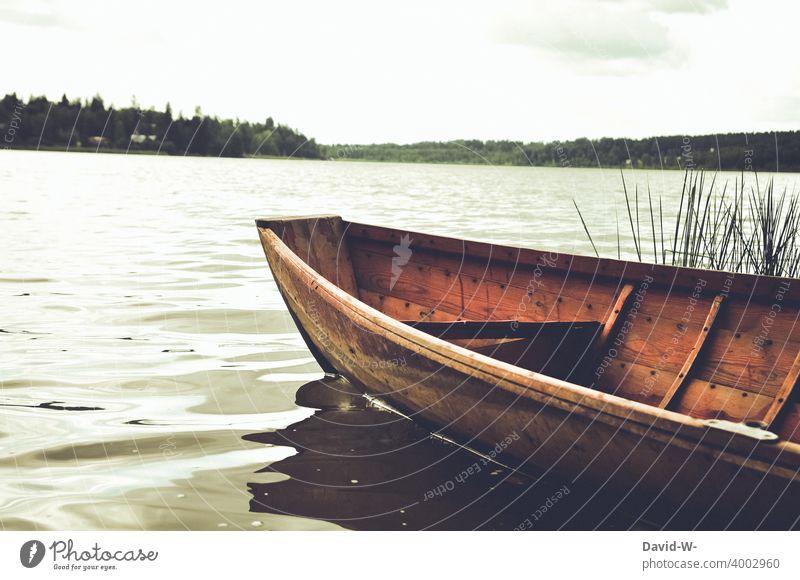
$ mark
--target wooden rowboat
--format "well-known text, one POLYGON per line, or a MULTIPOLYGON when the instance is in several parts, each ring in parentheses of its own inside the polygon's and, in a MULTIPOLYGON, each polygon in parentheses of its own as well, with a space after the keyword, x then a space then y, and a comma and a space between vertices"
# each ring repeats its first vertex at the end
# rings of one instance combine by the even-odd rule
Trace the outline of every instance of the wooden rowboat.
POLYGON ((509 247, 343 221, 338 215, 258 219, 257 230, 274 278, 303 338, 324 371, 338 374, 413 417, 505 464, 529 469, 610 495, 609 511, 622 505, 668 527, 796 528, 800 514, 800 341, 800 280, 662 266, 509 247))

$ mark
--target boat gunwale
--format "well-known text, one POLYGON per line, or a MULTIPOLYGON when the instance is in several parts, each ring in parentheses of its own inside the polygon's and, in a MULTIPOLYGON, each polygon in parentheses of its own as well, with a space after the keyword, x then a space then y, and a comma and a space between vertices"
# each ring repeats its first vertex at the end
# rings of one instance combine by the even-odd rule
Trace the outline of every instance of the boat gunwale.
MULTIPOLYGON (((757 444, 758 452, 748 452, 757 442, 746 435, 723 432, 706 424, 706 420, 649 405, 530 371, 456 345, 412 327, 383 313, 347 293, 315 270, 285 243, 266 222, 318 218, 323 216, 299 216, 294 218, 275 218, 256 221, 259 232, 272 237, 271 245, 281 259, 290 265, 330 296, 331 308, 345 307, 365 322, 391 334, 386 338, 398 344, 405 341, 430 353, 463 366, 470 375, 485 375, 491 378, 486 381, 508 392, 529 398, 538 403, 548 405, 558 402, 560 409, 613 424, 620 420, 628 431, 641 433, 642 427, 653 440, 668 437, 670 443, 696 448, 700 446, 714 448, 721 444, 725 449, 715 449, 718 453, 737 456, 751 464, 773 460, 763 466, 770 470, 786 469, 794 479, 798 472, 785 464, 795 464, 790 459, 800 456, 800 445, 783 439, 757 444), (748 456, 743 458, 737 444, 741 444, 748 456), (615 422, 608 421, 608 417, 614 417, 615 422)), ((344 221, 346 226, 368 225, 344 221)))

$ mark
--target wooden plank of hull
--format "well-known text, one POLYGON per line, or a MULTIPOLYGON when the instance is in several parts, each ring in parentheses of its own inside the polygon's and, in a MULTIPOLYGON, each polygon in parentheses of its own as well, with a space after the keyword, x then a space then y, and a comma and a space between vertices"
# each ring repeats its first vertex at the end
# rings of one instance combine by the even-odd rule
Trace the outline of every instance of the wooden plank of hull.
POLYGON ((752 319, 768 317, 769 308, 757 303, 750 312, 732 300, 726 301, 727 306, 721 310, 708 296, 707 287, 699 283, 687 292, 671 292, 651 285, 639 304, 635 316, 614 343, 613 356, 606 358, 593 368, 598 389, 656 406, 676 399, 671 409, 697 417, 723 403, 724 407, 705 417, 734 417, 750 421, 762 420, 765 412, 762 397, 779 398, 778 393, 793 356, 800 348, 792 340, 778 340, 784 336, 791 336, 792 328, 786 325, 795 315, 786 316, 772 329, 774 339, 763 340, 758 348, 754 347, 755 333, 764 333, 762 325, 755 326, 752 319), (688 368, 694 377, 721 388, 716 393, 698 386, 702 383, 692 383, 691 404, 684 404, 682 395, 676 392, 688 376, 688 368), (698 313, 705 311, 713 315, 713 332, 704 331, 710 321, 699 324, 698 313), (695 395, 705 392, 710 401, 697 403, 695 395), (738 392, 727 398, 719 397, 727 388, 738 392), (703 347, 703 356, 694 362, 699 345, 703 347), (787 335, 782 335, 779 326, 786 326, 787 335))
POLYGON ((489 339, 508 338, 534 338, 545 335, 554 330, 562 334, 573 328, 587 328, 595 332, 600 325, 598 322, 592 323, 556 322, 542 323, 520 322, 512 320, 486 322, 488 321, 455 321, 437 322, 400 320, 414 328, 445 340, 462 339, 476 339, 485 338, 489 339))
MULTIPOLYGON (((776 394, 782 382, 775 371, 779 368, 790 368, 794 354, 790 344, 783 348, 776 344, 755 353, 752 348, 740 348, 739 343, 743 340, 732 331, 715 328, 715 332, 706 341, 702 364, 695 369, 695 376, 707 381, 739 386, 742 390, 772 396, 776 394)), ((697 336, 702 327, 698 324, 690 324, 682 331, 675 329, 671 333, 658 332, 652 323, 640 318, 625 338, 629 349, 621 350, 618 357, 621 362, 636 363, 653 369, 662 368, 679 368, 686 357, 686 351, 678 349, 669 350, 674 337, 678 332, 687 337, 697 336)))
POLYGON ((532 274, 501 274, 499 268, 483 267, 471 272, 465 267, 468 261, 448 261, 438 265, 425 260, 431 252, 411 256, 400 275, 392 285, 391 256, 360 244, 353 244, 351 252, 359 287, 380 294, 410 301, 470 319, 514 319, 522 321, 560 321, 565 320, 594 321, 609 307, 612 290, 603 285, 598 287, 603 293, 588 294, 591 286, 580 276, 567 282, 563 275, 552 274, 538 278, 532 287, 526 287, 532 274), (563 287, 571 290, 559 293, 563 287), (492 276, 485 275, 491 270, 492 276))
MULTIPOLYGON (((414 267, 420 265, 432 268, 444 273, 458 274, 476 284, 483 281, 512 287, 535 294, 549 294, 553 297, 571 297, 583 302, 588 296, 611 295, 615 292, 615 285, 607 280, 593 277, 580 273, 574 275, 556 268, 553 259, 543 260, 539 263, 533 264, 517 262, 510 263, 493 257, 481 258, 466 254, 456 255, 444 253, 419 246, 412 240, 409 248, 412 252, 407 263, 414 267)), ((352 252, 371 256, 388 271, 392 259, 396 257, 393 246, 388 243, 359 239, 351 241, 352 252)))
MULTIPOLYGON (((522 465, 533 464, 569 477, 627 491, 635 481, 638 498, 662 498, 674 507, 686 501, 698 514, 720 497, 719 490, 730 482, 720 522, 742 509, 756 519, 770 513, 778 496, 797 497, 798 446, 787 442, 760 444, 748 437, 707 428, 703 422, 546 377, 473 353, 411 329, 362 304, 310 271, 269 230, 260 230, 263 246, 289 307, 314 344, 344 376, 429 424, 446 426, 446 430, 461 441, 488 450, 515 434, 519 437, 505 448, 500 459, 522 465), (687 489, 696 491, 687 499, 687 489)), ((795 501, 792 508, 796 514, 799 507, 795 501)))
POLYGON ((461 318, 455 315, 432 307, 428 305, 423 305, 407 300, 401 299, 360 288, 359 293, 362 301, 371 307, 388 315, 397 320, 408 320, 447 321, 460 320, 461 318))

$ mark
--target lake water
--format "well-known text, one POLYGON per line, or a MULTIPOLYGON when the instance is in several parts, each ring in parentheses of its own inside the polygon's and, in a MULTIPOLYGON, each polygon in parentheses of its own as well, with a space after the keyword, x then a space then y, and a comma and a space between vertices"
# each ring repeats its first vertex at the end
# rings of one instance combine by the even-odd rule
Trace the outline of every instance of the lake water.
MULTIPOLYGON (((379 487, 365 488, 349 469, 374 473, 394 464, 391 456, 350 467, 346 457, 354 438, 334 436, 341 423, 320 430, 313 422, 348 407, 359 423, 387 414, 356 401, 327 403, 312 393, 302 407, 295 402, 297 390, 322 376, 287 314, 257 242, 255 216, 337 213, 350 220, 578 253, 592 251, 571 201, 576 199, 602 252, 616 254, 616 209, 624 209, 618 170, 390 164, 137 156, 5 151, 0 156, 0 248, 0 527, 6 529, 305 529, 435 527, 447 518, 452 527, 477 527, 502 509, 505 517, 489 527, 512 528, 528 515, 527 508, 509 507, 520 483, 508 477, 498 486, 493 472, 444 498, 435 511, 412 507, 468 460, 408 424, 385 436, 426 442, 407 464, 420 463, 414 477, 389 487, 398 507, 384 508, 379 487), (443 473, 440 455, 453 462, 443 473), (295 442, 285 433, 302 433, 295 442), (498 487, 497 497, 484 496, 498 487)), ((625 180, 662 197, 668 214, 679 198, 683 173, 630 171, 625 180)), ((777 183, 793 189, 800 175, 781 174, 777 183)))

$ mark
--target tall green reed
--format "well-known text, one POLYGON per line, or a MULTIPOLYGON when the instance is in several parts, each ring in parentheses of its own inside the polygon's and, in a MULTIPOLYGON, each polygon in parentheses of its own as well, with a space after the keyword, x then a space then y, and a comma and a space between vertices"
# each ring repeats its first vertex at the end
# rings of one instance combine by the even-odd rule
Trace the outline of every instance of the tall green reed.
MULTIPOLYGON (((733 190, 729 190, 727 182, 720 187, 714 174, 709 183, 704 171, 687 170, 684 177, 680 200, 671 234, 665 236, 663 203, 660 195, 656 211, 649 185, 647 189, 647 205, 640 213, 639 185, 630 196, 623 173, 622 184, 633 252, 639 261, 678 266, 787 277, 797 277, 800 273, 800 201, 797 195, 786 190, 776 193, 772 178, 762 190, 756 174, 754 186, 746 187, 744 175, 735 179, 733 190), (652 243, 652 257, 646 253, 652 243), (645 228, 644 237, 642 231, 643 220, 645 228)), ((598 251, 577 203, 573 200, 582 224, 596 255, 598 251)), ((617 258, 622 254, 620 224, 617 216, 617 258)))

